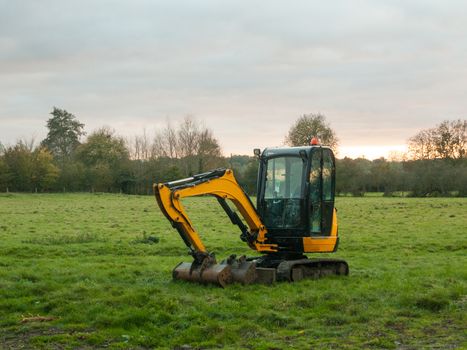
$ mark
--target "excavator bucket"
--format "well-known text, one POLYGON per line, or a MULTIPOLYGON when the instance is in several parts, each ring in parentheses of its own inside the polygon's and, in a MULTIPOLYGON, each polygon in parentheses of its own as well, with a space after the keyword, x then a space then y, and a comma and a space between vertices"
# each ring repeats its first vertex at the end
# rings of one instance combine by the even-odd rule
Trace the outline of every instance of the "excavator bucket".
POLYGON ((257 279, 257 272, 256 263, 252 261, 247 260, 246 256, 242 256, 237 259, 235 255, 231 255, 229 258, 221 262, 221 264, 231 266, 232 280, 233 283, 240 283, 245 285, 255 283, 257 279))
POLYGON ((218 264, 213 261, 204 262, 201 264, 197 264, 196 262, 190 263, 183 262, 176 266, 172 272, 174 280, 181 280, 206 284, 215 284, 224 288, 227 285, 233 283, 249 284, 257 282, 257 273, 256 264, 251 261, 247 261, 245 255, 238 259, 234 256, 232 256, 218 264))
POLYGON ((229 265, 213 264, 210 267, 194 266, 194 263, 190 263, 182 262, 174 268, 173 272, 173 276, 174 280, 182 280, 192 282, 205 283, 209 283, 218 285, 224 287, 232 281, 232 274, 231 269, 229 265))

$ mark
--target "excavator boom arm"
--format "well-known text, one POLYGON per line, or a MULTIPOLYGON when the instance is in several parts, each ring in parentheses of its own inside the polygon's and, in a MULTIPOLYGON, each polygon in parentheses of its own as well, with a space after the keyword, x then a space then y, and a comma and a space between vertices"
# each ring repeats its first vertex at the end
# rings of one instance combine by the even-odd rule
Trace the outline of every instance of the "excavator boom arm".
POLYGON ((260 252, 277 252, 277 245, 265 243, 267 231, 253 204, 236 180, 231 169, 218 169, 216 170, 185 179, 164 183, 154 184, 154 192, 160 209, 177 230, 185 243, 193 253, 208 254, 207 250, 181 202, 182 198, 205 195, 211 195, 216 197, 218 201, 233 223, 240 227, 242 233, 241 237, 251 248, 260 252), (227 198, 233 203, 245 221, 246 225, 226 202, 227 198))

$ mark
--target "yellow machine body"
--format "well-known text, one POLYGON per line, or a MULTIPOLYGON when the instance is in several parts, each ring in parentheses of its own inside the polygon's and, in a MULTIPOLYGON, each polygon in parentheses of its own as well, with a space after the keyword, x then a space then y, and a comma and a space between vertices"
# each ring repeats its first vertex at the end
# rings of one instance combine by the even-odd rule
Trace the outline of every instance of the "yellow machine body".
POLYGON ((319 147, 302 147, 300 148, 266 149, 260 159, 261 163, 258 175, 258 203, 255 207, 236 179, 231 169, 218 169, 188 178, 164 183, 153 184, 154 192, 160 209, 180 235, 194 258, 194 262, 179 264, 173 271, 174 278, 190 281, 215 283, 224 286, 232 282, 252 283, 260 281, 271 283, 277 280, 296 280, 306 277, 314 277, 327 274, 348 274, 348 266, 345 261, 336 259, 308 259, 303 253, 320 253, 335 252, 338 244, 338 227, 336 210, 334 206, 335 172, 334 159, 331 149, 319 147), (247 243, 249 247, 264 255, 258 258, 244 258, 237 259, 233 256, 218 265, 213 254, 208 251, 182 204, 182 199, 207 195, 214 196, 233 223, 241 229, 240 238, 247 243), (227 203, 233 203, 233 208, 227 203))

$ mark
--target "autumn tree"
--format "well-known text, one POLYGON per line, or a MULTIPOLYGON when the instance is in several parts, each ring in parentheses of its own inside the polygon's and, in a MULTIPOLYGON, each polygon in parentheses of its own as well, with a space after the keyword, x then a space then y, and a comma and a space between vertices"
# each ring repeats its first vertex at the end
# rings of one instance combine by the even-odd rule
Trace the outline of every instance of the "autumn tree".
POLYGON ((440 157, 446 159, 450 158, 457 159, 465 158, 467 155, 467 120, 459 120, 450 121, 446 120, 439 124, 436 129, 434 142, 436 150, 440 157))
POLYGON ((337 151, 338 143, 338 139, 334 131, 326 121, 326 117, 321 114, 315 114, 305 114, 295 121, 293 125, 290 129, 287 136, 286 135, 285 143, 290 146, 302 146, 309 145, 312 138, 315 137, 319 138, 321 144, 331 147, 335 151, 337 151))
POLYGON ((4 152, 3 156, 0 160, 0 168, 3 168, 5 172, 0 177, 0 181, 3 182, 3 185, 14 191, 42 191, 51 189, 54 185, 59 174, 59 169, 54 165, 52 156, 48 150, 41 146, 34 148, 32 142, 27 142, 20 140, 15 145, 7 147, 4 152))
POLYGON ((31 175, 33 170, 33 160, 31 147, 24 141, 20 140, 15 145, 7 147, 5 150, 3 158, 4 158, 5 167, 9 172, 8 176, 10 180, 8 183, 11 191, 31 191, 32 189, 31 175))
POLYGON ((53 187, 57 180, 59 176, 59 171, 58 167, 54 164, 52 155, 48 149, 44 147, 37 147, 33 153, 33 167, 31 176, 31 180, 32 184, 35 189, 40 191, 49 190, 53 187))
POLYGON ((467 120, 458 119, 451 121, 446 120, 433 128, 422 130, 408 140, 409 151, 413 159, 417 159, 421 160, 426 159, 435 159, 439 158, 444 159, 464 159, 467 155, 467 120))

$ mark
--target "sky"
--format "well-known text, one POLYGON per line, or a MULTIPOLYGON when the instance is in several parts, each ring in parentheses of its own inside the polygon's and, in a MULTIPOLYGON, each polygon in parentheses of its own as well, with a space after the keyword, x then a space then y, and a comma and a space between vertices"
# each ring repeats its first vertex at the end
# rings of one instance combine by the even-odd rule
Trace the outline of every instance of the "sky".
POLYGON ((66 109, 83 122, 88 133, 103 125, 113 127, 118 134, 129 138, 144 131, 150 135, 170 122, 175 125, 189 114, 209 128, 220 141, 224 154, 251 154, 253 148, 282 145, 290 127, 299 116, 310 113, 323 113, 340 140, 339 156, 364 156, 370 159, 388 155, 392 151, 404 151, 407 139, 422 129, 430 128, 447 119, 466 119, 467 97, 467 1, 289 1, 232 1, 212 0, 194 1, 114 0, 22 1, 0 0, 0 143, 11 144, 22 138, 34 138, 39 141, 47 135, 46 123, 53 106, 66 109))

